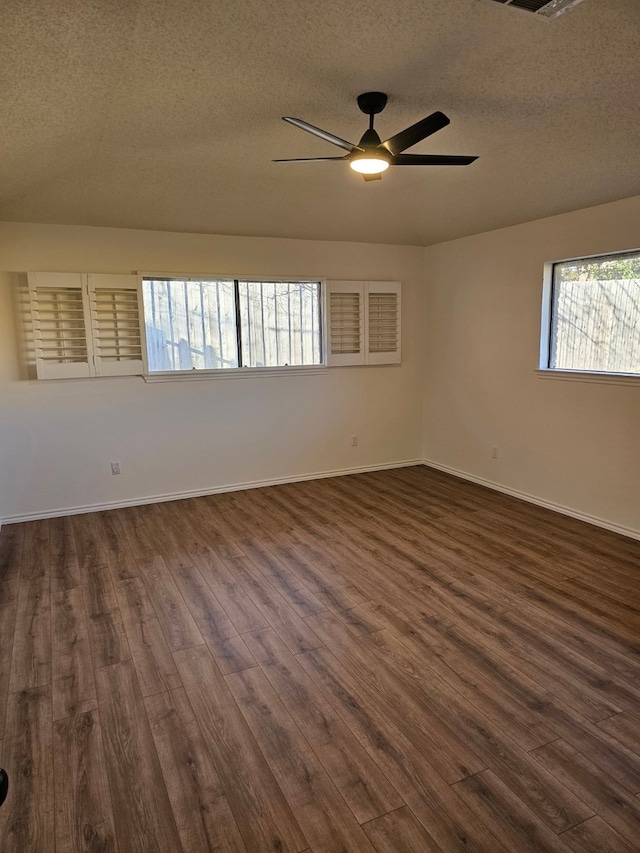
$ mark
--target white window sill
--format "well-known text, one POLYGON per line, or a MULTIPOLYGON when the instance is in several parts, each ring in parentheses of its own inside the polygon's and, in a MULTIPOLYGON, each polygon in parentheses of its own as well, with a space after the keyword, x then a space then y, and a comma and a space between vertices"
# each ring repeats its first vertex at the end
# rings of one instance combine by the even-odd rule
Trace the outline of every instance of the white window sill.
POLYGON ((184 371, 166 371, 143 374, 144 382, 151 383, 181 381, 192 381, 218 379, 236 379, 309 375, 319 375, 328 373, 328 367, 324 365, 314 365, 312 366, 301 366, 262 368, 251 368, 207 369, 184 371))
POLYGON ((536 373, 539 378, 546 379, 602 384, 618 384, 632 386, 640 386, 640 374, 632 374, 566 370, 558 369, 545 368, 536 370, 536 373))

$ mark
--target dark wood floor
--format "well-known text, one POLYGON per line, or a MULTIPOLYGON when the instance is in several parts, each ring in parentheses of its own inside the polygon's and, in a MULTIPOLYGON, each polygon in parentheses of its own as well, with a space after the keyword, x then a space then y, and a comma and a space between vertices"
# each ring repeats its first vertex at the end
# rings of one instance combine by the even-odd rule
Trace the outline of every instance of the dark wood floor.
POLYGON ((0 812, 0 849, 5 853, 267 851, 427 851, 577 851, 640 851, 640 544, 422 467, 415 467, 3 527, 0 536, 0 761, 11 775, 10 795, 0 812))

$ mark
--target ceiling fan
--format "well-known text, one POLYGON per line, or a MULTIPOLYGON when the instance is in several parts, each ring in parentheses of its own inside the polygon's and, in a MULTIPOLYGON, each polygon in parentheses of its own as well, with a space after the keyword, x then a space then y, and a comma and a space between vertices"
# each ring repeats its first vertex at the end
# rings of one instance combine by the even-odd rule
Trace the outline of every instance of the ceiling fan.
POLYGON ((285 116, 283 120, 322 139, 348 151, 347 155, 340 157, 293 158, 273 160, 275 162, 298 162, 347 161, 353 170, 362 174, 365 181, 377 180, 381 178, 381 173, 391 165, 421 165, 432 166, 467 165, 479 158, 472 156, 462 156, 403 154, 404 151, 448 125, 450 121, 446 115, 437 111, 382 142, 378 134, 374 129, 374 116, 383 110, 387 102, 387 95, 381 92, 367 92, 358 96, 357 101, 360 110, 369 116, 369 127, 357 145, 352 143, 299 119, 285 116))

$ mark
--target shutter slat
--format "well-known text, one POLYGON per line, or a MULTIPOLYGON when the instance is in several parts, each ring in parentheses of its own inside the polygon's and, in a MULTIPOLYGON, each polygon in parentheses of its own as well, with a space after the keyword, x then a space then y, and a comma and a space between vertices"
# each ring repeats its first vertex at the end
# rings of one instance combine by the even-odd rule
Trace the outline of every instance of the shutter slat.
POLYGON ((56 343, 41 342, 40 348, 43 354, 46 353, 57 353, 62 355, 69 353, 75 353, 73 354, 83 353, 86 355, 87 350, 86 341, 82 340, 77 342, 70 341, 65 341, 63 349, 56 343))

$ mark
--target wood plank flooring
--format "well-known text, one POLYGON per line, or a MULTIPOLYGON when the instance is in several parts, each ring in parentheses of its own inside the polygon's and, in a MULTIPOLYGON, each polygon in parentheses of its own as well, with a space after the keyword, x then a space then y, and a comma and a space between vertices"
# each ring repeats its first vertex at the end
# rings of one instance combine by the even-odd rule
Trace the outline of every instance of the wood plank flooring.
POLYGON ((0 764, 10 773, 10 795, 0 811, 0 849, 5 853, 205 853, 209 851, 304 853, 453 853, 640 852, 640 544, 420 466, 7 526, 0 533, 0 764))

